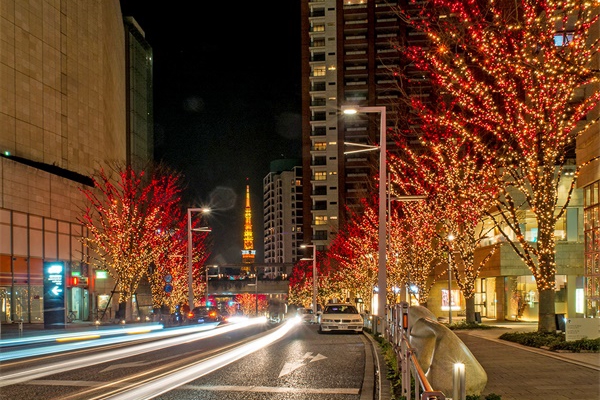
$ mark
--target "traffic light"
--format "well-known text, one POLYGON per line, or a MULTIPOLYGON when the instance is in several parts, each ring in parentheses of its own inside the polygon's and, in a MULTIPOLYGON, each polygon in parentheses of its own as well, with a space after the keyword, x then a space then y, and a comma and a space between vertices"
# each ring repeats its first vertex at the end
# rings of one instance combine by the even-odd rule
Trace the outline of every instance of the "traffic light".
POLYGON ((72 276, 68 278, 67 286, 70 287, 74 287, 78 286, 80 278, 76 276, 72 276))

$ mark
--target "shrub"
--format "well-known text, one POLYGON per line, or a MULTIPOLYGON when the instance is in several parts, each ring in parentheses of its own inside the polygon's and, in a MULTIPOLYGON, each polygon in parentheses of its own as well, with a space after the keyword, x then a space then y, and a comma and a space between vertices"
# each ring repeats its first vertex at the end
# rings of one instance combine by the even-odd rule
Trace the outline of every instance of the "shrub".
POLYGON ((554 343, 550 346, 550 350, 556 351, 557 350, 566 350, 574 352, 588 351, 591 352, 600 352, 600 338, 595 339, 583 339, 569 342, 565 341, 554 343))
POLYGON ((494 326, 487 325, 474 322, 466 322, 465 320, 461 320, 461 321, 454 323, 450 325, 447 325, 448 328, 452 330, 461 330, 470 329, 468 330, 476 329, 485 330, 494 328, 494 326))
MULTIPOLYGON (((501 400, 501 396, 493 393, 486 395, 485 399, 483 400, 501 400)), ((466 400, 479 400, 482 398, 478 395, 467 395, 466 398, 466 400)))
POLYGON ((563 350, 575 352, 587 351, 596 352, 600 352, 600 338, 594 339, 583 339, 575 341, 571 341, 567 342, 564 335, 560 333, 551 333, 529 332, 525 333, 519 332, 506 332, 498 338, 531 347, 542 348, 547 348, 554 351, 559 350, 563 350))

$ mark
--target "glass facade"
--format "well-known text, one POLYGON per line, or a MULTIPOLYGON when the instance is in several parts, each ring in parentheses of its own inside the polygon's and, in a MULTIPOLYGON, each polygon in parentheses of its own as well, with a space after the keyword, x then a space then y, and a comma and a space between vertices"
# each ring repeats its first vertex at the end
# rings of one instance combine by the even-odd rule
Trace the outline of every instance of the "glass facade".
POLYGON ((587 305, 586 316, 591 317, 598 317, 598 307, 600 300, 600 199, 600 183, 597 181, 592 184, 584 187, 584 216, 585 270, 586 290, 587 305))
POLYGON ((4 209, 0 209, 0 278, 0 321, 4 323, 16 321, 33 322, 43 322, 43 261, 64 261, 67 266, 67 280, 73 274, 79 277, 78 286, 67 287, 66 298, 67 308, 65 312, 76 311, 76 319, 87 319, 89 315, 90 303, 87 285, 89 281, 88 267, 86 263, 87 254, 81 240, 83 229, 81 225, 4 209))

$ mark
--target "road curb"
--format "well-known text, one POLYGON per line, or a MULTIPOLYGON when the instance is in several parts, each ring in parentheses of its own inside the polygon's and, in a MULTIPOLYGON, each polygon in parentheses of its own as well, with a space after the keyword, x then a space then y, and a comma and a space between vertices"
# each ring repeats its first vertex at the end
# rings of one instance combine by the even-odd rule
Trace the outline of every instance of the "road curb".
POLYGON ((367 342, 365 346, 366 357, 365 368, 365 375, 363 381, 363 388, 361 392, 360 400, 387 400, 391 398, 391 383, 388 379, 388 368, 379 343, 369 334, 363 331, 363 336, 367 342), (371 364, 367 361, 371 359, 371 364))

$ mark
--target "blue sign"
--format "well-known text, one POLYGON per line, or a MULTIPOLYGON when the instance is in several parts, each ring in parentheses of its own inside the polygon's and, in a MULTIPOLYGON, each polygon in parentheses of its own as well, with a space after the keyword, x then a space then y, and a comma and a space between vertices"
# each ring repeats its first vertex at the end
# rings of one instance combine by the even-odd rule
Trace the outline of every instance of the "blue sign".
POLYGON ((166 284, 164 288, 165 292, 168 293, 172 292, 173 288, 174 287, 170 284, 166 284))
POLYGON ((44 309, 44 324, 45 328, 65 328, 65 321, 66 299, 65 295, 66 279, 66 268, 64 262, 44 262, 43 267, 43 277, 44 295, 43 299, 44 309))

